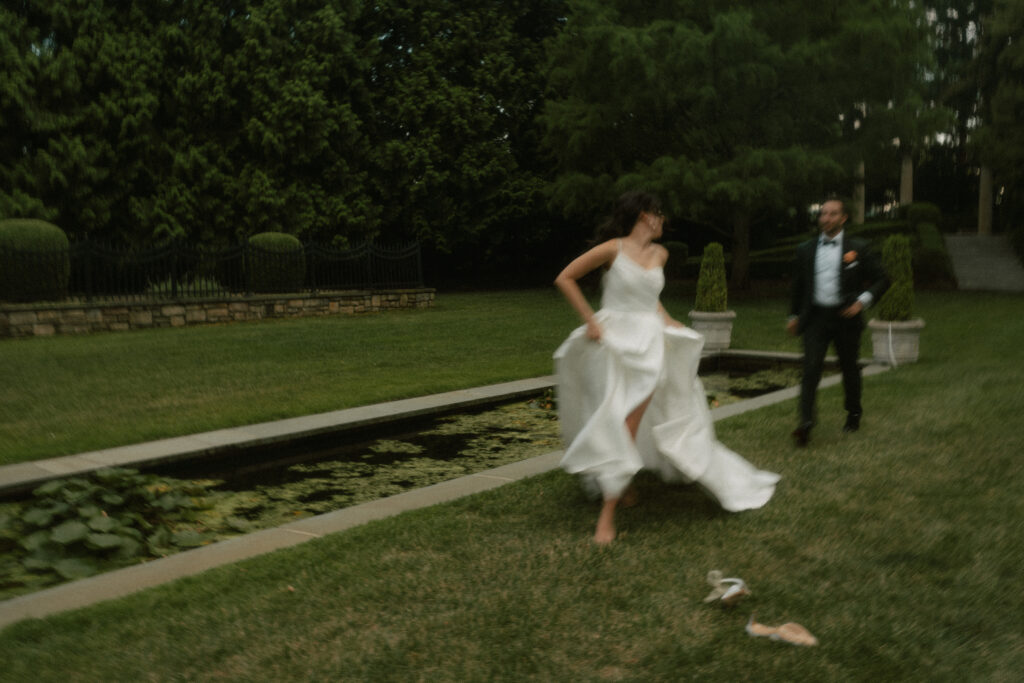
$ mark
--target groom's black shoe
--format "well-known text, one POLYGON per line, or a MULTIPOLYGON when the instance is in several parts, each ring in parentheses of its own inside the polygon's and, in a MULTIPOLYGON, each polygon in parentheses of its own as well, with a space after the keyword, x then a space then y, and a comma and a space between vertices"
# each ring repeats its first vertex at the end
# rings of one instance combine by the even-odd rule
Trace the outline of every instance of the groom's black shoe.
POLYGON ((813 423, 807 422, 798 426, 792 433, 793 438, 796 446, 801 447, 806 447, 809 441, 809 436, 813 423))
POLYGON ((848 413, 847 419, 843 428, 843 431, 849 433, 858 431, 860 426, 861 413, 848 413))

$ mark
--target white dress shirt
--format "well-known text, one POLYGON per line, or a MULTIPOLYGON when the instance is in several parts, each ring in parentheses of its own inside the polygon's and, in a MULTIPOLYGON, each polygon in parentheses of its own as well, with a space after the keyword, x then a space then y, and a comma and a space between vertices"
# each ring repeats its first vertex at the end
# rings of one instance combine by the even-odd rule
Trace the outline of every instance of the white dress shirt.
POLYGON ((824 235, 820 235, 818 245, 815 253, 813 301, 815 305, 826 307, 833 307, 841 305, 840 290, 840 277, 842 262, 842 230, 834 238, 830 239, 824 235))
MULTIPOLYGON (((835 307, 842 304, 841 295, 840 281, 843 264, 843 231, 840 231, 834 238, 830 239, 822 234, 819 238, 819 242, 815 254, 814 275, 815 279, 813 301, 815 305, 825 307, 835 307)), ((873 295, 866 291, 861 293, 858 299, 866 310, 873 301, 873 295)))

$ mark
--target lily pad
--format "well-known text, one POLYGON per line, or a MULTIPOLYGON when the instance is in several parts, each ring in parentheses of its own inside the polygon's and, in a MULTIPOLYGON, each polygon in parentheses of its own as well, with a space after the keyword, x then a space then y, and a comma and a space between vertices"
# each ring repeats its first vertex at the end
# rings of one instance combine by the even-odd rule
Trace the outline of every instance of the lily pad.
POLYGON ((198 547, 208 542, 209 540, 208 536, 199 532, 192 530, 186 530, 172 534, 171 539, 171 543, 175 546, 183 548, 187 548, 198 547))
POLYGON ((104 533, 110 532, 120 526, 120 522, 114 518, 100 514, 99 513, 98 515, 92 516, 87 523, 90 529, 97 532, 104 533))
POLYGON ((20 540, 20 545, 29 552, 36 552, 43 548, 46 544, 50 543, 50 531, 44 530, 40 530, 28 535, 20 540))
POLYGON ((94 533, 86 535, 86 545, 91 548, 99 550, 108 550, 121 547, 126 540, 130 540, 116 534, 102 533, 94 533))
POLYGON ((48 527, 53 519, 53 512, 47 509, 41 508, 31 508, 22 515, 22 520, 27 523, 37 527, 48 527))
POLYGON ((52 567, 61 577, 71 580, 83 578, 94 575, 97 571, 96 565, 82 558, 69 558, 58 561, 52 567))
POLYGON ((87 525, 77 520, 69 520, 53 528, 50 536, 51 540, 57 543, 64 545, 80 541, 86 538, 90 531, 87 525))

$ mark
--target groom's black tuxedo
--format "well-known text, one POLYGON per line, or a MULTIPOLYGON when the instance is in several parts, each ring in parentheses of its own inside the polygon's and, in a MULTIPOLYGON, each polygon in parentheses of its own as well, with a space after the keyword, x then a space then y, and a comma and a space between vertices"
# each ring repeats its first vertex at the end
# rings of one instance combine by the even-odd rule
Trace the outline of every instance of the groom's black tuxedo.
POLYGON ((798 245, 793 268, 790 314, 797 318, 797 332, 803 335, 804 354, 800 417, 802 426, 813 424, 816 389, 821 377, 825 357, 830 343, 834 343, 842 371, 846 410, 859 418, 861 411, 861 389, 859 359, 860 337, 865 325, 862 312, 851 318, 842 317, 841 311, 855 302, 867 291, 871 294, 872 302, 877 302, 889 287, 890 281, 866 240, 848 235, 845 230, 838 238, 842 242, 836 245, 824 245, 821 236, 798 245), (837 262, 839 269, 839 304, 829 306, 816 303, 816 279, 815 266, 818 250, 838 249, 843 257, 829 259, 828 263, 837 262))
MULTIPOLYGON (((889 287, 889 279, 871 250, 870 243, 863 239, 847 235, 845 230, 841 238, 843 243, 837 246, 844 255, 840 273, 840 291, 841 307, 849 306, 864 292, 870 292, 874 302, 878 301, 889 287)), ((793 273, 790 314, 798 317, 798 332, 802 333, 811 319, 810 313, 814 304, 815 260, 817 249, 832 249, 837 247, 821 245, 820 236, 798 245, 793 273)), ((864 325, 862 314, 854 319, 862 329, 864 325)))

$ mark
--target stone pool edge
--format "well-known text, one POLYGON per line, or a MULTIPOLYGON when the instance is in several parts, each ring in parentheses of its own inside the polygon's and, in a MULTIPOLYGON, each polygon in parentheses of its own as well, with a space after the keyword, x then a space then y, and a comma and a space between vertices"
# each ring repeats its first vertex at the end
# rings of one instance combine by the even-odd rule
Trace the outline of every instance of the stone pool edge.
MULTIPOLYGON (((543 455, 383 498, 174 554, 170 556, 45 589, 0 602, 0 629, 24 619, 39 618, 117 598, 214 568, 288 547, 376 520, 481 492, 556 469, 563 452, 555 451, 543 455)), ((554 378, 549 376, 420 398, 449 397, 473 402, 461 406, 475 405, 502 398, 497 392, 502 387, 526 396, 553 386, 554 378)), ((712 417, 716 421, 797 397, 800 387, 789 388, 713 409, 712 417)), ((884 365, 865 365, 864 375, 869 376, 888 370, 884 365)), ((821 388, 837 385, 842 380, 838 374, 822 379, 821 388)), ((393 406, 420 399, 408 399, 368 407, 393 406)), ((112 465, 86 461, 89 470, 112 465)), ((303 418, 267 424, 293 423, 303 418)))

